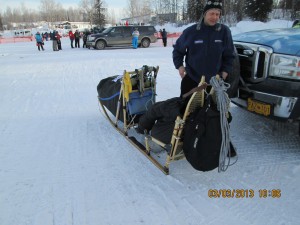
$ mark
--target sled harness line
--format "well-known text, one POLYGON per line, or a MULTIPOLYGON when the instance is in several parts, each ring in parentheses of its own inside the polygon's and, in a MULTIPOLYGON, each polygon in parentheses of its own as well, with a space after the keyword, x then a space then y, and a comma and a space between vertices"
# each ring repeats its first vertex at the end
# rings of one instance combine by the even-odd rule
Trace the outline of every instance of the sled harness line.
POLYGON ((210 83, 213 88, 215 92, 217 107, 220 113, 220 121, 222 136, 222 140, 219 159, 219 163, 218 172, 225 172, 230 164, 230 155, 229 155, 228 159, 229 158, 227 162, 226 163, 227 155, 230 154, 230 144, 229 126, 228 119, 227 121, 230 102, 230 100, 226 92, 230 87, 230 84, 226 83, 223 79, 217 79, 216 77, 212 77, 210 81, 210 83))
POLYGON ((120 92, 118 92, 113 95, 109 97, 103 98, 99 97, 99 100, 106 101, 110 100, 120 95, 120 92))

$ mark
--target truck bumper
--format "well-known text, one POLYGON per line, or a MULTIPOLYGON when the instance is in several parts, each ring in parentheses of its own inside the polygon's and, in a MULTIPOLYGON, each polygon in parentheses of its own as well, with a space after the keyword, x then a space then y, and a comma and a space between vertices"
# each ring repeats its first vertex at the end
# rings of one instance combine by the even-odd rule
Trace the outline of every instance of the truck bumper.
POLYGON ((276 119, 283 120, 300 120, 300 97, 288 97, 270 94, 252 90, 251 91, 244 88, 240 88, 238 92, 238 97, 232 99, 232 102, 247 109, 247 110, 252 112, 276 119))
POLYGON ((87 47, 95 47, 95 42, 91 42, 87 41, 86 43, 87 47))

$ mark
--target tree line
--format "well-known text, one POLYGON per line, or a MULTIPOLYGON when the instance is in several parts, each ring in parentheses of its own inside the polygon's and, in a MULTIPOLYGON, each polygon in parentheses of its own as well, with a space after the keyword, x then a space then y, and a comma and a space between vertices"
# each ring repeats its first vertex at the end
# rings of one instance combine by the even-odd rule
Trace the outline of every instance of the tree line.
POLYGON ((81 0, 78 6, 74 8, 70 7, 67 9, 63 8, 62 4, 53 0, 41 0, 37 10, 27 8, 23 1, 20 5, 20 7, 14 8, 7 7, 3 13, 0 13, 0 30, 8 29, 12 29, 16 23, 22 24, 20 28, 25 28, 32 27, 33 23, 39 21, 45 21, 51 23, 61 21, 88 22, 92 25, 104 26, 109 16, 107 13, 107 9, 103 0, 81 0))
MULTIPOLYGON (((12 28, 14 23, 19 23, 28 24, 38 21, 54 22, 61 21, 88 22, 92 25, 104 26, 106 22, 113 24, 117 23, 115 14, 113 10, 108 12, 105 1, 103 0, 81 0, 77 8, 70 7, 66 9, 62 7, 61 3, 50 0, 40 0, 38 11, 26 7, 22 2, 18 8, 13 8, 8 7, 0 15, 0 30, 12 28)), ((248 19, 265 22, 269 19, 270 14, 275 11, 281 13, 276 17, 280 18, 284 17, 293 20, 300 16, 300 0, 227 0, 223 0, 223 9, 222 18, 223 22, 230 24, 236 23, 244 19, 248 19)), ((169 15, 176 15, 176 22, 181 23, 197 22, 201 17, 206 0, 127 0, 127 6, 124 10, 124 17, 138 17, 152 14, 169 15)))
MULTIPOLYGON (((223 0, 223 18, 225 22, 230 23, 236 23, 244 19, 250 19, 256 21, 266 22, 269 18, 271 12, 277 11, 277 17, 275 14, 273 17, 283 18, 284 17, 293 20, 297 18, 297 12, 300 13, 300 0, 262 0, 223 0), (284 15, 289 15, 289 18, 286 16, 284 15)), ((188 15, 184 16, 190 21, 196 21, 200 19, 205 5, 206 0, 187 0, 186 13, 188 15)))

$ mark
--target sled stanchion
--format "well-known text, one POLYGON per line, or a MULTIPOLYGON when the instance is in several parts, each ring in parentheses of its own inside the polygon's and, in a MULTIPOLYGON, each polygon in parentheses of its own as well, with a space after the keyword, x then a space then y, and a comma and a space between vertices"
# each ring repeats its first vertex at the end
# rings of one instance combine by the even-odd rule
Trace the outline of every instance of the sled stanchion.
POLYGON ((122 92, 123 87, 121 85, 120 92, 118 100, 116 112, 116 117, 115 124, 117 127, 119 115, 121 108, 120 110, 121 106, 121 102, 122 92))
POLYGON ((145 134, 145 139, 144 137, 145 141, 145 145, 147 153, 150 154, 150 149, 151 151, 149 143, 149 135, 147 134, 145 134))
POLYGON ((175 122, 175 126, 173 132, 171 140, 171 147, 170 151, 167 156, 165 164, 165 168, 169 169, 170 163, 173 159, 174 150, 176 150, 178 139, 178 132, 180 124, 181 119, 178 115, 177 118, 175 122))

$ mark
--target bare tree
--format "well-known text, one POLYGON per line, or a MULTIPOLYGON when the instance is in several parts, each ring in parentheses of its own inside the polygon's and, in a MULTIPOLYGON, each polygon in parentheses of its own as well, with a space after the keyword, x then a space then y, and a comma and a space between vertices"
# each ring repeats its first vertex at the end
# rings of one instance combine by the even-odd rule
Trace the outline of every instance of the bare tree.
POLYGON ((40 5, 40 12, 42 16, 43 20, 47 21, 48 22, 52 22, 59 21, 64 18, 64 15, 62 15, 63 9, 61 3, 57 3, 53 0, 41 0, 40 5))
POLYGON ((116 17, 114 9, 111 9, 108 13, 107 18, 107 22, 111 24, 112 24, 112 25, 117 23, 116 17))
POLYGON ((83 21, 88 22, 89 22, 91 26, 92 24, 93 11, 94 5, 93 6, 94 0, 81 0, 80 5, 80 11, 82 15, 82 19, 83 21))
POLYGON ((86 22, 88 21, 83 21, 82 18, 81 10, 72 8, 73 7, 69 7, 67 11, 66 12, 67 21, 81 21, 86 22))
POLYGON ((291 19, 295 19, 296 17, 296 13, 300 11, 300 0, 281 0, 279 4, 281 8, 285 10, 286 12, 287 10, 291 12, 291 19))
POLYGON ((80 12, 82 15, 82 21, 89 22, 91 26, 93 24, 94 24, 100 27, 104 27, 107 11, 105 4, 106 4, 104 0, 81 0, 80 5, 80 12))
POLYGON ((245 13, 244 12, 245 4, 245 0, 223 0, 223 7, 222 18, 222 22, 226 23, 231 26, 242 20, 245 13))
POLYGON ((142 2, 141 11, 141 15, 148 15, 152 13, 152 11, 151 0, 143 0, 142 2))
POLYGON ((128 11, 129 17, 135 17, 140 16, 141 6, 141 1, 137 0, 128 0, 128 11))
POLYGON ((234 4, 233 9, 236 13, 236 18, 237 22, 242 21, 243 19, 244 12, 244 8, 245 0, 234 0, 234 4))
POLYGON ((188 0, 153 0, 153 4, 154 12, 164 18, 171 22, 175 22, 178 20, 184 19, 189 16, 188 15, 187 10, 188 12, 188 4, 188 0))

